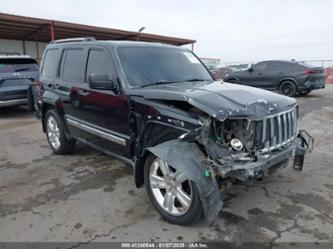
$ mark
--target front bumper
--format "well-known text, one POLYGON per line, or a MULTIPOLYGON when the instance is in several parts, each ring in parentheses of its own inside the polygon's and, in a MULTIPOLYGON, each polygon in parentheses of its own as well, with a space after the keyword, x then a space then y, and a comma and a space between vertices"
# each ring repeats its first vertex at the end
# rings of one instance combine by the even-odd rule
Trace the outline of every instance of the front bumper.
POLYGON ((27 92, 28 86, 17 86, 13 87, 1 87, 0 90, 0 107, 7 107, 21 105, 26 105, 27 103, 27 92))
POLYGON ((277 169, 287 166, 289 159, 293 157, 296 147, 293 143, 287 147, 274 152, 267 154, 258 155, 256 161, 244 163, 236 162, 230 167, 226 168, 222 166, 217 168, 217 174, 225 178, 231 177, 239 180, 242 182, 251 182, 255 181, 260 178, 262 178, 264 174, 268 172, 271 173, 277 169))
POLYGON ((257 155, 255 161, 247 162, 233 161, 231 164, 230 162, 228 167, 222 166, 216 166, 217 173, 215 173, 223 178, 234 178, 243 182, 250 183, 262 178, 266 174, 270 174, 276 171, 277 169, 282 168, 287 166, 289 159, 294 158, 294 168, 298 170, 302 170, 303 163, 305 154, 308 150, 312 150, 313 146, 314 140, 308 133, 304 131, 300 131, 295 139, 285 146, 273 152, 265 153, 257 155))

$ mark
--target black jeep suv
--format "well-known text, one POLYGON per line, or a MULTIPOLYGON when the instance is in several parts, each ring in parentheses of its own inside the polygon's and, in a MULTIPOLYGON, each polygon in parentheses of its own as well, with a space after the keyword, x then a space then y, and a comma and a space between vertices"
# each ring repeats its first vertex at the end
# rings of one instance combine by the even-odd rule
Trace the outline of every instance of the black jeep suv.
POLYGON ((136 187, 145 186, 150 199, 163 218, 170 222, 178 224, 189 224, 199 219, 203 214, 210 222, 221 209, 220 190, 235 181, 250 183, 262 178, 265 174, 285 165, 290 157, 296 155, 295 164, 299 170, 302 166, 303 158, 310 140, 298 132, 298 108, 294 99, 259 89, 215 81, 207 69, 193 53, 185 48, 153 43, 122 41, 97 41, 91 38, 59 40, 48 45, 43 56, 39 83, 36 87, 39 93, 38 104, 43 128, 51 148, 55 154, 67 153, 72 151, 77 140, 119 159, 133 167, 136 187))

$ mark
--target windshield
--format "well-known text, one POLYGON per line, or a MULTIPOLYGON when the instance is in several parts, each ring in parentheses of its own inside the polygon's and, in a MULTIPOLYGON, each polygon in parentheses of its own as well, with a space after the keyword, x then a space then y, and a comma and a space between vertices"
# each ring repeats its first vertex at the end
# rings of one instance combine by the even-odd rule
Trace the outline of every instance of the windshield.
POLYGON ((34 59, 15 59, 3 58, 5 59, 0 59, 0 73, 6 73, 21 72, 34 71, 38 71, 38 65, 34 59))
POLYGON ((162 83, 172 83, 188 81, 203 80, 212 80, 211 76, 207 70, 191 52, 175 48, 147 47, 124 47, 118 49, 119 58, 128 81, 131 86, 139 87, 147 85, 162 83))

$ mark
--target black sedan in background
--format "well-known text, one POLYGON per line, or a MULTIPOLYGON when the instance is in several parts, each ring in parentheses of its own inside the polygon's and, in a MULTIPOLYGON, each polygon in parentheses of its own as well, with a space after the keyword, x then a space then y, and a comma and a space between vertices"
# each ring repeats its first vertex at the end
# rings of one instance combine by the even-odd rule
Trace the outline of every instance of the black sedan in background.
POLYGON ((38 78, 39 68, 37 62, 32 58, 28 56, 15 54, 0 54, 0 107, 6 107, 11 106, 24 105, 28 104, 28 89, 32 84, 34 80, 38 78))
POLYGON ((227 82, 247 85, 274 91, 278 91, 283 94, 289 96, 295 96, 296 94, 305 95, 316 89, 320 89, 325 87, 325 80, 324 69, 321 67, 316 67, 312 65, 294 61, 282 61, 273 60, 269 61, 263 61, 253 65, 248 70, 233 72, 224 78, 224 81, 227 82))

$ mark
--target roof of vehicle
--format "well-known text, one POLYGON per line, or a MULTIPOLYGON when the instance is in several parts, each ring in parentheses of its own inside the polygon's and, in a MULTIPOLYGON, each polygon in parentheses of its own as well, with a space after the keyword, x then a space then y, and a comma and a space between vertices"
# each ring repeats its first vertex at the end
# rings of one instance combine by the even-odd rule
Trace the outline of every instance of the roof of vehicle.
POLYGON ((0 53, 0 59, 29 59, 36 60, 31 57, 32 56, 26 55, 1 55, 0 53))
POLYGON ((291 60, 264 60, 266 61, 261 61, 256 63, 267 62, 275 62, 290 63, 297 63, 297 61, 291 60))
POLYGON ((160 47, 171 48, 186 49, 185 47, 181 47, 173 45, 155 42, 147 42, 123 40, 122 41, 114 40, 90 40, 88 41, 77 41, 61 42, 57 43, 57 41, 50 43, 49 43, 48 47, 63 47, 85 45, 104 45, 114 47, 160 47))

